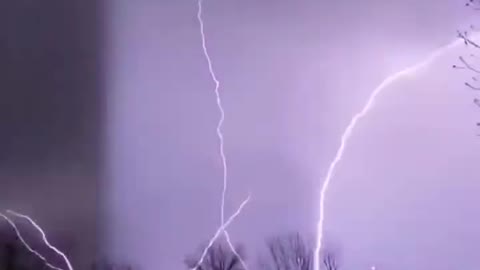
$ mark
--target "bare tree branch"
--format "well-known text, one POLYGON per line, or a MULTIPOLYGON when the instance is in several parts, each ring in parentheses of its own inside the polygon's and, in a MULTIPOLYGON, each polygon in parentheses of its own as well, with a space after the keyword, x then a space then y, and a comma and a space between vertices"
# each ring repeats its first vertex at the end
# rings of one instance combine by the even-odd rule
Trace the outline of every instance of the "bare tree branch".
POLYGON ((480 87, 478 87, 474 86, 467 82, 465 82, 465 85, 471 89, 476 91, 479 90, 480 90, 480 87))
POLYGON ((477 69, 467 62, 464 57, 460 56, 459 58, 461 62, 466 66, 464 67, 476 73, 480 74, 480 70, 477 69))
POLYGON ((466 6, 472 8, 474 10, 480 10, 480 7, 478 1, 470 0, 468 0, 470 1, 466 3, 466 6))
MULTIPOLYGON (((472 40, 467 36, 469 35, 467 31, 461 32, 457 30, 457 36, 462 39, 463 39, 465 45, 471 45, 476 48, 480 48, 480 45, 472 40)), ((472 27, 471 25, 471 29, 474 31, 477 31, 472 27)))
MULTIPOLYGON (((294 233, 270 238, 266 242, 268 254, 267 259, 259 262, 262 269, 267 270, 313 270, 313 248, 307 244, 303 237, 298 233, 294 233)), ((332 251, 326 251, 323 256, 325 266, 325 270, 338 270, 337 258, 332 251)))
POLYGON ((332 252, 328 252, 328 250, 323 256, 323 261, 325 268, 325 270, 338 270, 338 263, 336 258, 332 252))
MULTIPOLYGON (((197 266, 199 255, 187 256, 184 261, 184 262, 188 269, 192 269, 196 267, 197 270, 245 270, 241 262, 234 252, 233 252, 225 245, 219 243, 215 243, 209 250, 204 260, 201 264, 197 266)), ((236 249, 238 253, 244 257, 243 250, 241 246, 237 246, 236 249)))
POLYGON ((270 238, 266 242, 269 258, 267 262, 261 262, 263 268, 270 270, 310 270, 312 266, 313 253, 311 248, 307 246, 300 234, 294 233, 270 238))
MULTIPOLYGON (((470 53, 470 57, 475 59, 468 59, 468 60, 464 57, 460 55, 459 59, 462 64, 461 66, 457 65, 453 65, 453 69, 467 70, 476 74, 480 74, 480 68, 475 67, 475 66, 472 62, 479 64, 480 62, 478 57, 474 53, 470 53)), ((480 45, 469 37, 469 31, 458 31, 457 29, 457 34, 459 38, 463 39, 466 46, 470 46, 474 49, 480 49, 480 45)), ((480 91, 480 85, 477 84, 479 80, 476 76, 472 76, 471 81, 473 82, 464 82, 464 85, 472 90, 480 91)), ((480 0, 468 0, 466 6, 474 10, 480 10, 480 0)), ((477 29, 474 25, 470 25, 470 31, 476 32, 480 32, 480 29, 477 29)), ((479 98, 474 98, 473 103, 480 108, 480 102, 479 98)), ((480 121, 476 126, 480 127, 480 121)))

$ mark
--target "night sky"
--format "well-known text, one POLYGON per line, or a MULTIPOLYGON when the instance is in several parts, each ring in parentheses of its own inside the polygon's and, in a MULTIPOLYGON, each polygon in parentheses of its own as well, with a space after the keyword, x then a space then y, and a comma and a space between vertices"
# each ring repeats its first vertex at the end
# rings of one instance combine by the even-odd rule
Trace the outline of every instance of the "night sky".
MULTIPOLYGON (((33 216, 56 238, 68 238, 77 267, 92 259, 95 252, 119 262, 129 262, 143 269, 185 269, 182 260, 212 236, 219 225, 222 167, 215 129, 219 119, 212 82, 201 46, 196 1, 138 0, 105 0, 102 7, 94 1, 38 2, 24 0, 0 4, 1 65, 0 203, 33 216)), ((462 0, 350 1, 288 0, 270 1, 232 1, 204 0, 204 19, 207 44, 220 87, 225 116, 223 129, 229 174, 226 215, 231 215, 249 192, 253 198, 229 229, 233 242, 246 244, 248 267, 257 269, 256 256, 265 251, 265 237, 298 231, 313 242, 318 214, 318 196, 323 177, 340 143, 340 137, 353 114, 360 110, 375 87, 391 74, 425 59, 431 52, 454 41, 457 31, 477 22, 478 14, 466 8, 462 0)), ((475 124, 480 114, 472 103, 474 93, 462 84, 471 74, 450 67, 470 51, 458 45, 418 72, 390 85, 380 97, 369 115, 356 127, 326 197, 326 241, 339 249, 342 269, 418 269, 477 268, 480 237, 479 178, 480 143, 475 124)))

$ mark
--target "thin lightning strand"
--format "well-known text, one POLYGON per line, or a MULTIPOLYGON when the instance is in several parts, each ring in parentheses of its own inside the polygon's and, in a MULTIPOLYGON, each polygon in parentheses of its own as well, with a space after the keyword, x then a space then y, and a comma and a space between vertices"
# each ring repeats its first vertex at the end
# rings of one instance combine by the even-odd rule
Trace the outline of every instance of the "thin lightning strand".
POLYGON ((358 121, 364 117, 371 109, 378 95, 392 83, 408 75, 415 73, 423 67, 424 67, 440 56, 446 51, 462 43, 464 39, 460 39, 454 41, 447 45, 436 50, 425 60, 413 66, 409 67, 386 78, 372 93, 361 111, 354 115, 341 137, 341 142, 334 158, 330 164, 327 173, 320 190, 319 206, 319 217, 317 225, 317 238, 314 256, 314 270, 320 270, 320 254, 322 246, 324 217, 325 200, 329 185, 334 174, 337 165, 341 160, 348 141, 358 121))
POLYGON ((223 170, 223 186, 221 202, 221 224, 225 223, 224 222, 224 218, 225 198, 227 187, 227 167, 226 156, 224 150, 224 139, 223 134, 221 129, 225 118, 225 113, 222 104, 219 91, 220 82, 217 78, 213 68, 213 66, 206 44, 206 36, 204 30, 204 23, 202 17, 202 4, 203 0, 198 0, 198 7, 197 18, 199 23, 203 53, 207 61, 210 75, 215 84, 214 90, 216 97, 216 101, 220 114, 220 118, 217 125, 216 130, 217 135, 219 140, 219 144, 220 155, 222 160, 223 170))
POLYGON ((68 270, 73 270, 73 268, 69 260, 66 255, 51 244, 49 242, 47 238, 45 233, 37 223, 32 220, 29 216, 22 214, 16 212, 11 210, 7 210, 7 213, 11 214, 11 215, 25 219, 33 226, 34 226, 37 231, 41 234, 43 242, 47 245, 47 247, 54 251, 57 255, 61 256, 65 262, 68 268, 68 270))
MULTIPOLYGON (((219 227, 213 237, 212 237, 207 245, 204 249, 200 258, 195 266, 192 270, 196 270, 203 262, 206 256, 208 251, 220 235, 241 212, 246 204, 250 201, 250 193, 247 198, 242 202, 236 212, 223 224, 219 227)), ((236 256, 238 256, 237 253, 236 256)))
POLYGON ((0 217, 1 217, 7 221, 14 230, 16 234, 16 235, 26 249, 33 254, 43 261, 45 265, 52 269, 57 270, 64 270, 64 269, 56 267, 48 262, 47 259, 29 245, 22 236, 20 232, 15 224, 10 218, 5 215, 1 213, 0 212, 0 217))
MULTIPOLYGON (((218 80, 214 71, 212 62, 207 48, 206 41, 206 37, 204 29, 204 23, 202 17, 202 7, 203 0, 198 0, 198 6, 197 17, 200 28, 201 39, 203 52, 208 64, 208 69, 211 77, 215 84, 214 93, 215 91, 217 107, 220 113, 220 118, 217 125, 216 130, 217 135, 219 140, 219 149, 223 167, 223 187, 221 199, 220 220, 220 224, 225 224, 225 199, 227 188, 227 179, 228 175, 227 170, 227 164, 226 157, 224 149, 224 139, 222 131, 222 126, 225 119, 225 113, 223 108, 219 91, 220 81, 218 80)), ((224 235, 227 242, 231 250, 238 259, 242 265, 244 269, 248 269, 247 268, 246 264, 234 247, 227 231, 223 230, 224 235)))
POLYGON ((232 252, 238 259, 242 266, 244 270, 246 270, 248 269, 246 264, 245 262, 240 255, 236 250, 232 243, 232 242, 228 233, 225 229, 224 231, 224 235, 227 242, 232 252))

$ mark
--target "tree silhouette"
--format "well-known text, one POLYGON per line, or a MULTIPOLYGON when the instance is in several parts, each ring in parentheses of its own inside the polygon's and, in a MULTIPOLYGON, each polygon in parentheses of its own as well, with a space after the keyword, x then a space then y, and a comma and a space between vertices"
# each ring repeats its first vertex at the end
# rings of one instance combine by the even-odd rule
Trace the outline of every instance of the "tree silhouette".
POLYGON ((262 265, 265 270, 310 270, 312 266, 313 253, 311 248, 306 243, 299 233, 288 234, 274 237, 267 239, 266 243, 270 259, 267 262, 263 261, 262 265))
POLYGON ((338 261, 335 255, 332 251, 328 251, 328 249, 323 255, 323 265, 324 263, 325 270, 339 270, 338 261))
MULTIPOLYGON (((205 256, 203 262, 197 265, 200 259, 200 255, 187 256, 184 262, 186 266, 190 269, 205 270, 245 270, 241 263, 240 259, 226 244, 220 243, 215 243, 210 247, 205 256)), ((243 250, 241 246, 237 246, 236 249, 239 255, 244 258, 243 254, 243 250)))
MULTIPOLYGON (((474 51, 467 56, 459 56, 459 64, 453 65, 453 68, 465 70, 469 71, 472 75, 470 79, 464 83, 465 86, 474 91, 478 91, 480 94, 480 62, 478 56, 474 53, 480 49, 480 44, 470 38, 470 33, 480 31, 475 26, 471 25, 468 30, 460 31, 456 31, 459 38, 463 39, 464 44, 474 51)), ((480 10, 480 0, 469 0, 466 4, 467 7, 476 10, 480 10)), ((473 103, 480 109, 480 98, 474 96, 473 103)), ((480 128, 480 121, 475 124, 480 128)))
MULTIPOLYGON (((265 270, 313 270, 313 249, 299 233, 291 233, 269 238, 266 243, 268 254, 267 258, 262 258, 259 262, 261 268, 265 270)), ((325 270, 339 270, 337 255, 331 249, 325 249, 321 256, 323 264, 325 270)))

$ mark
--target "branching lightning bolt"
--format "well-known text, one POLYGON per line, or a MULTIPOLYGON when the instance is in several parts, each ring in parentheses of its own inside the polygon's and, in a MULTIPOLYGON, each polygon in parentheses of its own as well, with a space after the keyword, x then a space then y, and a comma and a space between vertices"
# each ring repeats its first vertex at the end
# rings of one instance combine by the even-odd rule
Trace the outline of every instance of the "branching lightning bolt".
MULTIPOLYGON (((208 251, 208 250, 219 236, 222 231, 231 250, 241 263, 244 269, 247 269, 246 264, 234 247, 225 226, 225 199, 228 181, 227 180, 228 174, 226 157, 224 149, 224 139, 222 131, 223 123, 225 119, 225 113, 223 108, 219 91, 220 83, 214 71, 212 61, 208 52, 206 41, 206 37, 204 29, 204 23, 202 17, 202 7, 203 0, 198 0, 197 20, 199 24, 203 53, 207 62, 210 75, 215 84, 214 93, 215 93, 217 106, 220 113, 220 117, 216 129, 217 136, 219 140, 219 150, 222 162, 223 172, 223 188, 221 197, 220 216, 220 226, 215 235, 210 241, 208 246, 204 251, 196 268, 200 265, 208 251)), ((250 194, 248 198, 243 204, 249 201, 250 194)), ((243 207, 242 205, 238 211, 240 211, 243 207)))
POLYGON ((388 86, 394 82, 411 74, 415 73, 432 62, 446 51, 464 42, 464 39, 458 39, 445 46, 440 48, 435 51, 427 58, 423 61, 394 74, 388 77, 378 86, 374 90, 369 97, 366 103, 360 112, 354 115, 341 137, 340 145, 335 155, 328 168, 327 173, 320 190, 319 207, 319 217, 317 225, 317 238, 314 255, 313 270, 320 270, 321 261, 320 254, 322 248, 323 230, 325 215, 325 201, 328 188, 337 166, 341 160, 350 137, 359 120, 366 116, 367 114, 373 106, 378 95, 388 86))
MULTIPOLYGON (((225 232, 225 230, 229 225, 241 212, 245 205, 249 202, 250 198, 250 194, 240 205, 236 212, 224 223, 219 227, 214 235, 210 240, 207 245, 204 249, 199 260, 193 269, 197 269, 203 262, 209 250, 213 244, 215 242, 222 232, 225 232)), ((238 257, 237 253, 234 254, 238 257)))
POLYGON ((33 219, 26 215, 22 214, 16 212, 11 210, 7 210, 7 214, 8 213, 14 216, 25 219, 33 226, 34 226, 37 231, 41 234, 42 239, 44 243, 48 248, 52 250, 58 255, 62 257, 68 268, 68 270, 73 270, 73 268, 69 260, 66 255, 51 244, 49 242, 44 231, 42 229, 37 223, 33 221, 33 219))
MULTIPOLYGON (((55 266, 49 263, 45 257, 31 247, 25 240, 21 234, 18 228, 12 220, 4 214, 0 213, 0 217, 6 220, 9 224, 15 231, 17 237, 26 249, 44 262, 46 266, 52 269, 57 270, 65 270, 55 266)), ((44 243, 51 249, 56 250, 57 254, 61 254, 66 262, 70 270, 74 270, 71 266, 69 261, 66 256, 51 245, 48 242, 43 231, 32 219, 25 215, 17 213, 8 209, 6 212, 15 216, 25 218, 30 221, 30 222, 37 230, 41 232, 44 243)))

